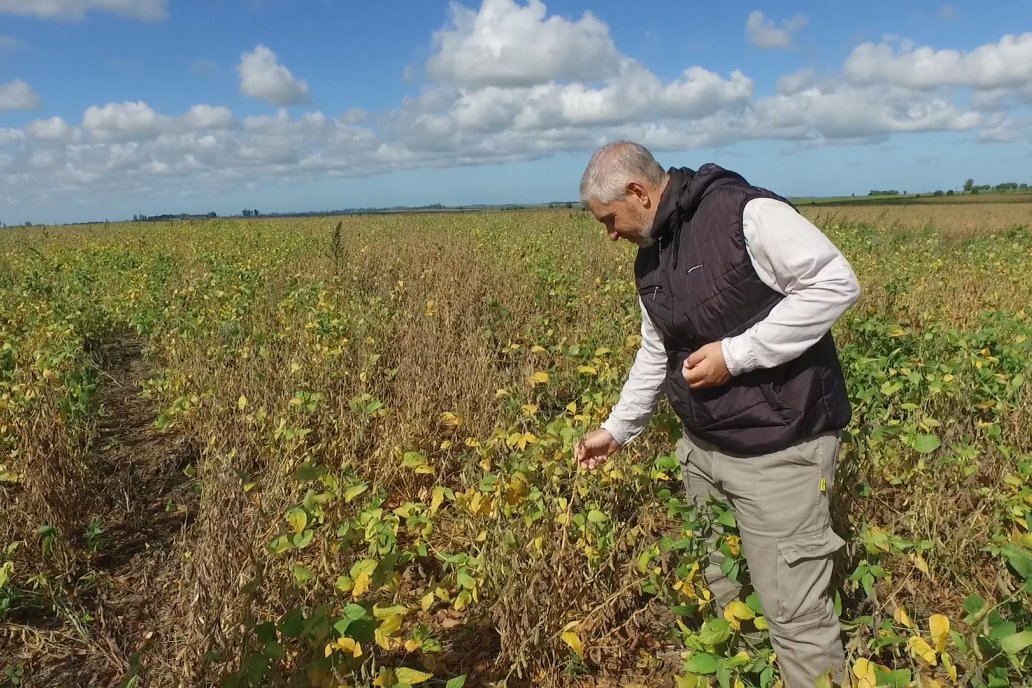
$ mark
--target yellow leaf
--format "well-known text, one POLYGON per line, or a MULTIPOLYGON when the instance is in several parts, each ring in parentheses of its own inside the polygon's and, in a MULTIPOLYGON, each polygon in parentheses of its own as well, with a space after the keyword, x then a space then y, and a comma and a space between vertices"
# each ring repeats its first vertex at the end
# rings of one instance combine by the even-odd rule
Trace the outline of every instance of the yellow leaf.
POLYGON ((597 374, 597 369, 592 366, 581 365, 577 369, 579 373, 592 376, 597 374))
POLYGON ((945 650, 947 638, 950 628, 950 623, 947 617, 941 614, 933 614, 929 619, 929 625, 931 636, 935 644, 936 651, 940 653, 945 650))
POLYGON ((361 644, 352 638, 348 637, 340 637, 333 643, 327 645, 325 649, 325 656, 329 657, 334 650, 339 650, 349 655, 354 658, 360 657, 363 653, 361 644))
POLYGON ((908 628, 913 629, 915 628, 913 623, 905 610, 902 606, 896 606, 893 612, 893 618, 899 623, 908 628))
POLYGON ((296 507, 287 511, 285 517, 288 523, 289 523, 296 534, 300 534, 305 528, 308 522, 307 513, 302 509, 296 507))
POLYGON ((441 414, 440 420, 442 424, 452 427, 459 427, 462 423, 462 418, 451 412, 446 412, 441 414))
POLYGON ((398 632, 402 626, 403 614, 397 614, 386 619, 377 627, 374 633, 374 638, 377 644, 382 648, 389 651, 392 645, 390 641, 398 632))
POLYGON ((857 681, 857 688, 876 688, 877 684, 877 679, 873 663, 865 658, 859 658, 853 663, 852 672, 857 681))
POLYGON ((532 416, 537 413, 539 406, 538 404, 525 404, 520 407, 527 416, 532 416))
POLYGON ((434 602, 434 592, 429 592, 421 598, 421 607, 424 612, 428 612, 430 608, 434 602))
POLYGON ((549 374, 547 372, 539 371, 531 375, 529 379, 532 384, 535 385, 544 384, 549 382, 550 378, 549 374))
POLYGON ((400 667, 395 669, 395 675, 397 683, 404 683, 410 685, 415 685, 426 681, 433 677, 433 673, 424 672, 405 667, 400 667))
POLYGON ((912 655, 921 659, 931 665, 935 665, 936 661, 936 653, 924 639, 916 636, 913 636, 908 639, 908 647, 912 655))
POLYGON ((757 630, 769 630, 769 625, 765 617, 766 616, 758 616, 754 621, 754 625, 757 630))
POLYGON ((944 652, 941 656, 942 663, 952 681, 957 682, 957 670, 955 665, 954 665, 950 654, 944 652))
POLYGON ((690 674, 686 676, 674 675, 675 688, 699 688, 698 678, 694 675, 690 674))
POLYGON ((237 402, 237 406, 239 410, 243 411, 247 406, 247 400, 244 395, 240 395, 237 402))
POLYGON ((567 630, 562 633, 561 638, 577 655, 579 658, 583 659, 584 655, 583 646, 582 642, 577 633, 573 630, 567 630))
POLYGON ((577 406, 576 402, 571 402, 565 407, 567 411, 568 411, 573 414, 577 414, 577 406))
POLYGON ((445 489, 440 486, 436 486, 433 491, 430 507, 431 514, 434 515, 440 507, 445 498, 445 489))
POLYGON ((370 589, 372 575, 372 571, 364 571, 355 579, 352 591, 353 599, 357 599, 370 589))
POLYGON ((381 673, 372 681, 373 685, 379 688, 387 688, 395 684, 395 673, 393 669, 389 668, 381 668, 381 673))
POLYGON ((542 353, 547 351, 545 348, 539 345, 535 345, 530 349, 531 353, 542 353))
POLYGON ((921 555, 917 554, 912 554, 911 558, 915 566, 923 573, 927 576, 931 576, 930 575, 929 569, 926 561, 921 555))
POLYGON ((733 625, 737 621, 743 621, 746 619, 756 619, 756 613, 749 609, 749 605, 738 598, 723 609, 723 618, 733 625))

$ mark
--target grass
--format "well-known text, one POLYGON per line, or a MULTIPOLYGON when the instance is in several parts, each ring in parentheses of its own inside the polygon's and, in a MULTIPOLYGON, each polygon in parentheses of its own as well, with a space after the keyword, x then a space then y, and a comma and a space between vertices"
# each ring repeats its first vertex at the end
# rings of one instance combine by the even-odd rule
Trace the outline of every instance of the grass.
MULTIPOLYGON (((575 438, 607 417, 635 352, 638 325, 629 246, 611 244, 585 212, 563 210, 120 225, 9 231, 0 237, 0 494, 6 519, 0 526, 0 677, 0 683, 165 685, 460 685, 646 685, 719 681, 771 687, 777 672, 755 598, 718 619, 697 570, 707 556, 701 538, 719 514, 699 513, 684 503, 671 449, 678 423, 665 404, 650 430, 601 471, 578 474, 570 454, 575 438)), ((836 586, 853 673, 883 685, 1017 685, 1030 677, 1032 402, 1027 383, 1032 335, 1027 309, 1032 251, 1027 206, 958 206, 806 209, 844 251, 862 280, 863 297, 835 331, 855 411, 837 484, 837 527, 847 540, 836 586)), ((720 546, 744 570, 732 529, 720 546)))

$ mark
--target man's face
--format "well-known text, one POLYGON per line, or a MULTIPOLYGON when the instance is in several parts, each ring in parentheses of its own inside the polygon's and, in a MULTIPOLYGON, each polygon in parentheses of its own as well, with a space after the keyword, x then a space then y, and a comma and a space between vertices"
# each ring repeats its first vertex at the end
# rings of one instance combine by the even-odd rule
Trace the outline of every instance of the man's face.
POLYGON ((640 197, 632 193, 627 193, 624 197, 605 204, 601 203, 596 199, 590 199, 587 205, 595 218, 605 226, 607 234, 613 241, 623 238, 636 244, 640 247, 646 247, 655 241, 650 235, 653 222, 653 215, 642 203, 640 197))

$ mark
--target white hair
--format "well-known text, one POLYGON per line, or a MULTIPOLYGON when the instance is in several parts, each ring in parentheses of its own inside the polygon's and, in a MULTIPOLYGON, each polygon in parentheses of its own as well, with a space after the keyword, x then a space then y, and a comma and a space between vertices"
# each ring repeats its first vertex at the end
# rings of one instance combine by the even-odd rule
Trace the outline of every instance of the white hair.
POLYGON ((644 182, 653 187, 660 186, 666 175, 665 170, 659 164, 648 149, 638 143, 622 140, 618 140, 604 146, 595 152, 589 162, 580 182, 580 193, 582 204, 592 199, 604 204, 609 203, 623 197, 626 193, 627 184, 632 181, 644 182))

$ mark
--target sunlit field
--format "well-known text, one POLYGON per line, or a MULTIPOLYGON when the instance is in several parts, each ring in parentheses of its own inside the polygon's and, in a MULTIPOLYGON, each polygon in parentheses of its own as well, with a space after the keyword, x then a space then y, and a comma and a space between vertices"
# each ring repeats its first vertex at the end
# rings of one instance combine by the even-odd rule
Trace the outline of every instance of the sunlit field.
MULTIPOLYGON (((571 453, 578 436, 607 418, 636 351, 640 321, 632 272, 633 246, 611 243, 587 212, 573 210, 170 222, 4 230, 0 240, 0 686, 706 686, 776 686, 779 677, 759 602, 751 595, 718 614, 702 579, 710 523, 734 524, 731 512, 688 507, 672 451, 679 423, 665 403, 648 432, 595 472, 578 471, 571 453)), ((854 408, 836 483, 836 529, 849 542, 837 559, 836 595, 852 678, 861 686, 1014 686, 1032 680, 1032 394, 1026 380, 1032 367, 1032 205, 1020 203, 804 209, 840 246, 860 278, 864 295, 834 329, 854 408)), ((733 526, 719 540, 731 575, 748 577, 733 526)))

